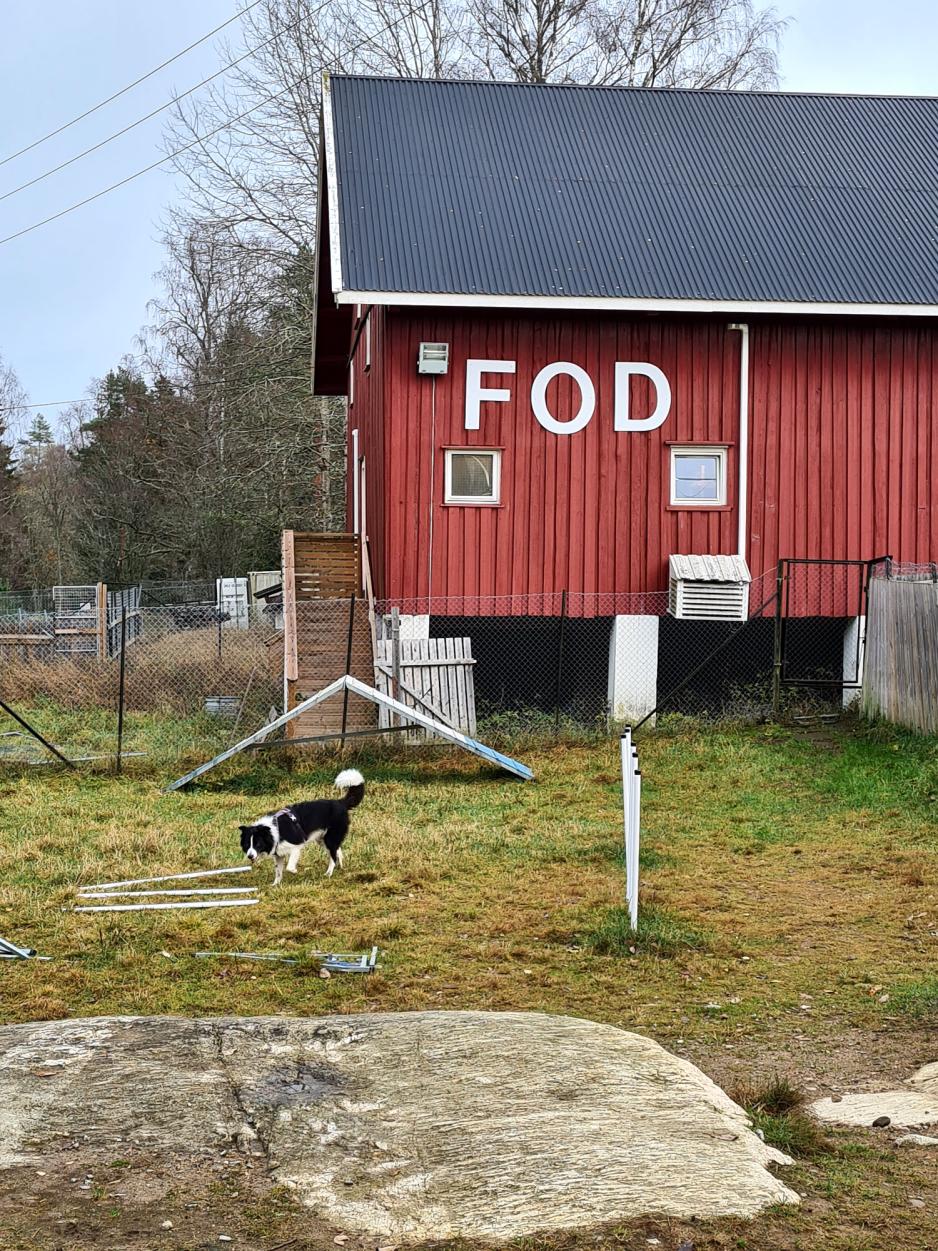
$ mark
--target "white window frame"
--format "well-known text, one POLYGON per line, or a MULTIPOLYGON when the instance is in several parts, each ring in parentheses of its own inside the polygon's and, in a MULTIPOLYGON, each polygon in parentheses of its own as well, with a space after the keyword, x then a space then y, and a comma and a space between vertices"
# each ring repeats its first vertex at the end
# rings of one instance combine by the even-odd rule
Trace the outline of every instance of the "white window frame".
POLYGON ((365 328, 364 326, 365 349, 364 369, 366 372, 370 370, 372 361, 371 336, 371 309, 369 309, 366 315, 365 328))
POLYGON ((445 474, 444 503, 465 506, 491 506, 500 504, 501 466, 502 448, 463 446, 445 449, 445 474), (452 464, 454 456, 461 455, 492 455, 492 494, 488 496, 455 496, 452 490, 452 464))
POLYGON ((669 491, 670 507, 682 509, 710 509, 727 507, 728 501, 728 445, 702 444, 670 445, 669 491), (713 499, 690 500, 678 498, 676 488, 676 477, 677 459, 681 456, 709 456, 717 458, 717 497, 713 499))

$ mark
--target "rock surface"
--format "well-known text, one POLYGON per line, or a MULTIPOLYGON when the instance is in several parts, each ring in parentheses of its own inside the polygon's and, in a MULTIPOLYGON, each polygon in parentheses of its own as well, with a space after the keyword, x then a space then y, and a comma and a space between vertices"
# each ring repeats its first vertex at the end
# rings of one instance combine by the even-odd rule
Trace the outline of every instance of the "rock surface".
POLYGON ((878 1123, 906 1127, 925 1126, 938 1123, 938 1063, 931 1063, 918 1070, 902 1088, 882 1092, 846 1094, 836 1099, 826 1098, 811 1104, 809 1109, 817 1119, 830 1123, 851 1126, 872 1126, 878 1123))
POLYGON ((938 1137, 915 1134, 906 1134, 896 1139, 894 1144, 898 1147, 903 1146, 938 1147, 938 1137))
POLYGON ((745 1113, 699 1070, 643 1037, 582 1020, 527 1013, 438 1012, 301 1019, 102 1018, 0 1027, 0 1167, 34 1166, 65 1143, 74 1151, 75 1172, 130 1145, 186 1168, 221 1151, 244 1153, 265 1169, 271 1182, 292 1187, 298 1199, 339 1229, 390 1239, 414 1240, 464 1236, 510 1238, 541 1230, 580 1227, 653 1213, 681 1217, 753 1216, 770 1204, 799 1200, 766 1166, 790 1161, 752 1133, 745 1113))

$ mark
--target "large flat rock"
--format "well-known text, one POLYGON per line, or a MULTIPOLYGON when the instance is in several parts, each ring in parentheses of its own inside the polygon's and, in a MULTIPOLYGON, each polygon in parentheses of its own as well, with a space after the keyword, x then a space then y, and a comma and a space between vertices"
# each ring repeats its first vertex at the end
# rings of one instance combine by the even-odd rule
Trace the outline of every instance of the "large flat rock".
POLYGON ((578 1019, 526 1013, 431 1012, 304 1019, 103 1018, 0 1027, 0 1168, 36 1164, 65 1140, 89 1163, 133 1146, 186 1166, 233 1144, 268 1168, 271 1181, 292 1187, 299 1201, 342 1230, 400 1240, 465 1236, 509 1238, 540 1230, 581 1227, 655 1213, 677 1217, 753 1216, 769 1205, 798 1199, 766 1166, 789 1161, 752 1133, 745 1113, 701 1072, 645 1037, 578 1019))
POLYGON ((810 1111, 821 1121, 848 1126, 869 1127, 879 1118, 888 1117, 891 1124, 907 1128, 926 1126, 938 1124, 938 1063, 931 1063, 922 1067, 900 1088, 878 1092, 859 1092, 846 1094, 838 1099, 825 1098, 810 1104, 810 1111))

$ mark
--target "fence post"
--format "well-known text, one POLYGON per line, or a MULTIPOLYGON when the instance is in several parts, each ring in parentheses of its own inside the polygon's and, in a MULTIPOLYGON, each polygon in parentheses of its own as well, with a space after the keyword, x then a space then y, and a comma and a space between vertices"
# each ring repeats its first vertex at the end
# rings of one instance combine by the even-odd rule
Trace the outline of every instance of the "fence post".
POLYGON ((559 624, 556 680, 555 689, 555 737, 559 737, 560 729, 561 705, 561 689, 564 653, 564 639, 567 610, 567 590, 562 591, 561 604, 561 614, 559 624))
POLYGON ((127 611, 125 602, 121 619, 118 716, 116 765, 116 774, 120 777, 122 770, 122 749, 125 695, 126 644, 127 622, 127 611))
MULTIPOLYGON (((400 679, 400 613, 399 608, 395 606, 391 611, 392 679, 392 697, 400 701, 399 683, 400 679)), ((400 725, 404 723, 398 714, 394 714, 393 724, 400 725)))
POLYGON ((773 667, 773 689, 772 696, 773 718, 778 721, 781 708, 782 631, 783 627, 782 606, 783 584, 783 571, 784 561, 780 559, 777 565, 773 667))
POLYGON ((108 659, 108 602, 107 587, 105 583, 99 582, 96 587, 96 608, 97 656, 98 660, 108 659))
MULTIPOLYGON (((345 675, 349 677, 351 670, 356 597, 354 593, 350 596, 350 602, 345 675)), ((343 691, 343 704, 341 738, 340 746, 344 748, 347 726, 348 690, 347 685, 343 691)))

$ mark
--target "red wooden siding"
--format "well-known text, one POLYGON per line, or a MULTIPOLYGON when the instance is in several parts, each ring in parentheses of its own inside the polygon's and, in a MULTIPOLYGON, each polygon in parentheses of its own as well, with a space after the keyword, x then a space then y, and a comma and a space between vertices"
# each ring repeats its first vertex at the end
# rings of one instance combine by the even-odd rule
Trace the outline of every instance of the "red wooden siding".
POLYGON ((386 311, 382 306, 359 310, 362 316, 367 315, 370 321, 370 367, 366 368, 366 331, 357 309, 353 309, 353 330, 354 358, 349 370, 350 401, 347 424, 347 463, 349 467, 347 498, 347 529, 352 532, 354 500, 352 472, 359 472, 356 465, 353 470, 352 430, 359 429, 359 454, 365 461, 364 511, 368 543, 368 552, 375 588, 383 587, 385 577, 384 554, 389 513, 387 500, 384 495, 386 443, 385 415, 386 311))
MULTIPOLYGON (((666 587, 668 554, 736 552, 740 335, 724 320, 479 312, 374 310, 371 372, 363 372, 363 341, 359 341, 350 428, 358 426, 368 469, 368 532, 377 593, 389 598, 532 595, 567 590, 585 595, 658 591, 666 587), (538 424, 529 406, 532 380, 541 367, 562 359, 586 368, 596 389, 596 411, 588 426, 574 435, 553 435, 538 424), (728 443, 729 506, 723 510, 674 510, 669 507, 669 443, 728 443), (663 369, 672 387, 671 415, 655 432, 614 432, 613 373, 615 361, 647 361, 663 369), (443 449, 455 446, 502 447, 501 505, 445 506, 443 449), (483 385, 511 389, 509 403, 483 402, 479 431, 464 429, 465 369, 467 358, 516 360, 517 373, 483 378, 483 385), (450 344, 450 372, 436 381, 416 373, 418 344, 426 339, 450 344)), ((929 506, 929 487, 938 469, 935 332, 926 326, 870 324, 856 321, 751 322, 748 562, 756 578, 781 556, 866 558, 888 552, 899 560, 926 561, 938 556, 938 512, 929 506)), ((548 403, 557 420, 570 420, 579 405, 579 391, 563 377, 548 388, 548 403)), ((653 403, 650 385, 637 378, 632 383, 632 417, 646 416, 653 403)))

